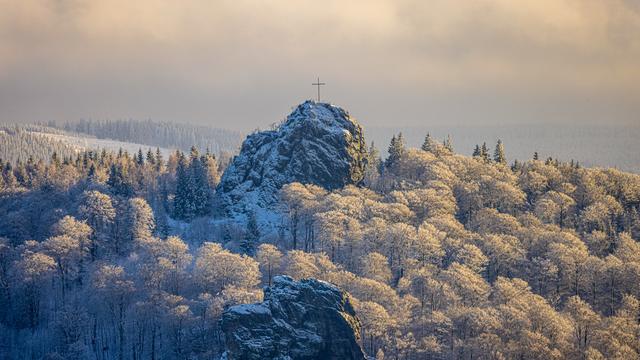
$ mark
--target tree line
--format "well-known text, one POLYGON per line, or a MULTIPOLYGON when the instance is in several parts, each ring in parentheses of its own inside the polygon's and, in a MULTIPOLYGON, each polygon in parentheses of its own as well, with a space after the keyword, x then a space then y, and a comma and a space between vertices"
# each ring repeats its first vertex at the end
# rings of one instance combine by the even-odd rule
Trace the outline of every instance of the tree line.
POLYGON ((166 122, 158 122, 150 120, 139 121, 135 120, 91 120, 83 119, 75 122, 67 122, 62 125, 53 122, 48 125, 52 127, 67 131, 90 135, 102 139, 109 139, 167 148, 175 148, 187 151, 193 146, 200 149, 210 149, 213 153, 235 152, 240 144, 242 137, 240 133, 230 130, 197 125, 166 122))

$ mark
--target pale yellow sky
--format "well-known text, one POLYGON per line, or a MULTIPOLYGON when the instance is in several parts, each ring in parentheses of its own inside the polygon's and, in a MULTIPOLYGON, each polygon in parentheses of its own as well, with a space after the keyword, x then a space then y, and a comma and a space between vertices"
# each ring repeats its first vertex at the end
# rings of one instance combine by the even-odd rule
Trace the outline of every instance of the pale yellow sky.
POLYGON ((295 104, 316 94, 310 83, 319 75, 329 84, 323 90, 327 100, 343 106, 368 125, 482 124, 540 122, 640 124, 640 0, 479 0, 467 1, 433 0, 306 1, 302 0, 254 1, 49 0, 0 0, 0 121, 31 121, 132 118, 202 123, 245 130, 265 126, 282 118, 295 104))

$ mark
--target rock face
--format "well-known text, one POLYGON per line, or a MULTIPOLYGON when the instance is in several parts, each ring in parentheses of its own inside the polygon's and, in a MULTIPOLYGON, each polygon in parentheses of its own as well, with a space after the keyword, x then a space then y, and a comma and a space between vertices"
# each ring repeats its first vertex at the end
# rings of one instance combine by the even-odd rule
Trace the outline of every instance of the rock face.
POLYGON ((259 212, 272 206, 278 201, 278 190, 287 183, 296 182, 319 185, 327 189, 333 189, 360 182, 363 178, 366 164, 366 146, 361 126, 342 109, 329 104, 306 101, 298 106, 276 130, 257 132, 248 136, 245 140, 238 155, 226 170, 216 190, 215 204, 226 216, 235 217, 239 214, 244 217, 251 211, 259 212))
POLYGON ((233 306, 227 309, 222 315, 222 328, 225 334, 227 351, 225 356, 230 360, 278 359, 283 360, 333 360, 366 359, 359 343, 360 323, 354 312, 347 293, 330 284, 313 279, 297 282, 286 276, 274 277, 273 285, 265 290, 265 299, 263 303, 233 306))

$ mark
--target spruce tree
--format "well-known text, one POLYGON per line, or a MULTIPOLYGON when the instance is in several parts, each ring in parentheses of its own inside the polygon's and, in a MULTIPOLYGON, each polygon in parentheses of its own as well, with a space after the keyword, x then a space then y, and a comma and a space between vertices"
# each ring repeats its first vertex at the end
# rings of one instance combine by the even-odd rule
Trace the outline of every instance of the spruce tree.
POLYGON ((505 164, 507 163, 505 155, 504 148, 502 141, 498 139, 495 149, 494 154, 494 161, 497 163, 501 164, 505 164))
POLYGON ((401 132, 397 136, 393 135, 388 151, 389 155, 385 162, 386 167, 391 167, 401 158, 405 151, 405 146, 403 136, 401 132))
POLYGON ((156 148, 155 161, 155 169, 158 173, 162 172, 164 164, 163 163, 163 159, 162 154, 159 148, 156 148))
POLYGON ((131 182, 127 175, 128 175, 126 167, 121 164, 112 164, 110 170, 109 177, 107 183, 111 188, 114 194, 126 197, 133 195, 133 187, 131 182))
POLYGON ((139 148, 136 159, 136 162, 138 166, 142 166, 144 163, 144 158, 143 153, 141 148, 139 148))
POLYGON ((481 150, 479 145, 477 144, 476 144, 473 152, 472 157, 480 157, 481 155, 481 150))
POLYGON ((258 227, 257 220, 255 212, 251 212, 248 218, 247 229, 243 240, 241 246, 243 252, 249 255, 254 255, 257 243, 260 237, 260 232, 258 227))
POLYGON ((482 146, 480 151, 482 159, 486 162, 490 162, 489 151, 485 141, 482 146))
POLYGON ((152 166, 156 165, 155 164, 155 160, 154 153, 150 150, 152 149, 148 149, 146 156, 146 162, 152 166))
POLYGON ((178 158, 178 162, 176 170, 176 190, 174 200, 174 216, 179 219, 187 219, 191 217, 192 213, 190 204, 189 183, 188 165, 185 156, 181 152, 177 152, 178 158))
POLYGON ((211 194, 208 177, 207 170, 203 161, 195 147, 192 147, 191 152, 191 156, 189 170, 190 176, 189 187, 190 197, 193 204, 193 215, 196 216, 208 215, 210 207, 211 194))
POLYGON ((429 132, 428 132, 425 137, 424 141, 421 147, 422 150, 428 152, 434 151, 433 150, 433 145, 432 143, 433 141, 431 137, 429 132))
POLYGON ((535 153, 534 151, 533 160, 539 160, 539 155, 537 151, 535 153))

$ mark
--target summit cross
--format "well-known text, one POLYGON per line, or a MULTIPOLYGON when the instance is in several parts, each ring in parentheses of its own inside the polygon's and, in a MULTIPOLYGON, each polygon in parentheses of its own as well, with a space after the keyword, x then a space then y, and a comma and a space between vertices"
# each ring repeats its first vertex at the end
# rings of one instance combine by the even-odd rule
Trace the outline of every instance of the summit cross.
POLYGON ((320 81, 318 76, 316 83, 312 83, 312 85, 317 86, 317 102, 320 102, 320 86, 325 85, 327 84, 320 81))

